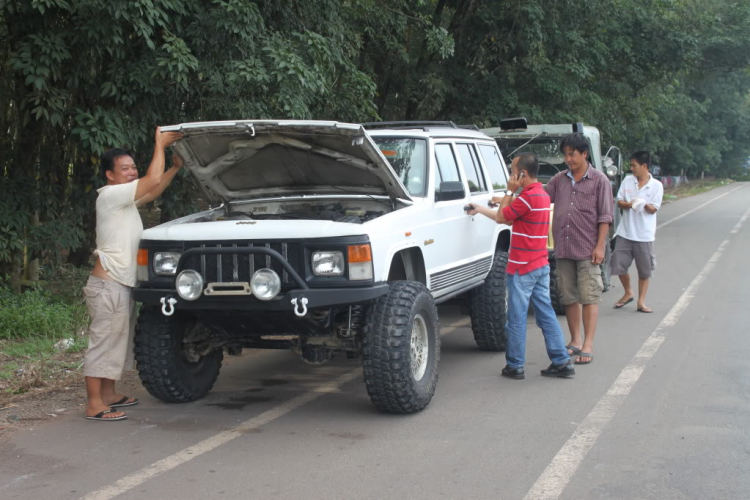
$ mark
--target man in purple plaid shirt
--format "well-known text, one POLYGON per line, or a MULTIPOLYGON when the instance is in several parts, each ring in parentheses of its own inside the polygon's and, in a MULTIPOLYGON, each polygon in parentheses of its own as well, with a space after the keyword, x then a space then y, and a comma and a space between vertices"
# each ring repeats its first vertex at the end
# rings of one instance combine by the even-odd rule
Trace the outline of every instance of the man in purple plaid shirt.
POLYGON ((556 277, 561 300, 566 309, 566 315, 571 337, 568 347, 570 356, 577 356, 576 364, 589 364, 593 359, 593 345, 598 319, 598 302, 603 289, 600 265, 605 259, 605 248, 609 226, 613 221, 613 211, 614 203, 611 184, 605 174, 595 169, 589 161, 589 142, 583 134, 575 133, 564 138, 560 145, 560 150, 565 156, 565 162, 569 169, 555 175, 546 186, 546 190, 554 204, 553 233, 557 266, 556 277), (581 333, 581 322, 583 322, 583 337, 581 333))

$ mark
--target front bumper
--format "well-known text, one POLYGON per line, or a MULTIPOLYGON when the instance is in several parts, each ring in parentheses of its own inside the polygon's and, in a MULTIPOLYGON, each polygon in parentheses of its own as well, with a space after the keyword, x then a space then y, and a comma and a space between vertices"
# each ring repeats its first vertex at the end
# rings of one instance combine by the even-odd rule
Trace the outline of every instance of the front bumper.
POLYGON ((388 283, 378 283, 361 288, 335 288, 297 289, 284 293, 269 301, 261 301, 251 295, 239 296, 201 297, 194 301, 186 301, 179 296, 175 289, 133 288, 133 299, 144 304, 155 305, 162 305, 163 297, 167 302, 171 297, 177 301, 173 306, 178 310, 218 310, 227 311, 231 310, 252 311, 293 311, 295 307, 293 303, 301 303, 303 297, 307 299, 307 308, 317 308, 335 306, 346 306, 371 301, 388 293, 389 289, 388 283))

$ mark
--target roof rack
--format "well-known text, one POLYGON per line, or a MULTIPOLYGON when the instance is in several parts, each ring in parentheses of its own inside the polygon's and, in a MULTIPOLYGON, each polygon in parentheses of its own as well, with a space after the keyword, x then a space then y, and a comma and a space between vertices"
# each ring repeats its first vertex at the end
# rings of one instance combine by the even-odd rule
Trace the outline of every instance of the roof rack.
POLYGON ((458 125, 458 128, 472 130, 477 131, 481 131, 481 129, 477 126, 473 124, 466 124, 464 125, 458 125))
POLYGON ((461 128, 451 121, 385 121, 381 122, 376 122, 362 123, 361 125, 366 129, 407 129, 422 128, 424 131, 431 127, 440 127, 461 128))

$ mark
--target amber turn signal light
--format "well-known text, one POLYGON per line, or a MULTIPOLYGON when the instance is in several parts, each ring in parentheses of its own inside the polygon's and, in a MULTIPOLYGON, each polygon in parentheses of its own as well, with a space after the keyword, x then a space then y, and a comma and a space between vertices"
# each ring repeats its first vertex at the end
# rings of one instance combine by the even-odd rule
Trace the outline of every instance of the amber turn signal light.
POLYGON ((140 266, 148 266, 148 250, 146 249, 139 249, 137 255, 137 265, 140 266))
POLYGON ((372 257, 371 248, 369 244, 364 245, 348 246, 348 259, 349 263, 370 262, 372 261, 372 257))

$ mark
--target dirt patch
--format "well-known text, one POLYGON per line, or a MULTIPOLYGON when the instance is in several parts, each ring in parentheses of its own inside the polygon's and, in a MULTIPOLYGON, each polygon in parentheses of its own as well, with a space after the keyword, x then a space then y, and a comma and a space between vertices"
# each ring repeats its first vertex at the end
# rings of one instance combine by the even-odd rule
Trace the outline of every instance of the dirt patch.
MULTIPOLYGON (((58 372, 53 378, 43 377, 34 379, 38 385, 30 385, 24 394, 12 394, 0 392, 0 438, 5 436, 16 430, 35 426, 64 414, 74 413, 83 417, 86 401, 85 382, 82 369, 58 372)), ((118 392, 131 396, 143 387, 136 371, 128 371, 117 384, 118 392)), ((249 404, 266 402, 272 398, 249 395, 245 398, 233 398, 224 409, 236 409, 232 406, 244 406, 249 404)), ((76 353, 60 353, 56 357, 75 367, 82 365, 84 352, 76 353)), ((258 356, 267 351, 255 349, 245 349, 239 358, 232 357, 224 363, 232 360, 258 356)), ((262 392, 264 388, 251 388, 246 392, 255 393, 262 392)), ((281 380, 269 379, 273 381, 270 385, 279 385, 285 382, 281 380)), ((14 380, 12 384, 17 388, 19 380, 14 380)))
MULTIPOLYGON (((60 379, 41 387, 31 388, 26 393, 14 395, 4 394, 0 395, 0 437, 19 429, 31 427, 65 414, 79 414, 83 419, 86 400, 86 394, 83 374, 79 372, 73 372, 60 379)), ((141 386, 137 372, 126 372, 122 380, 118 382, 117 387, 118 391, 125 394, 131 394, 141 386)), ((82 362, 83 354, 77 354, 82 362)))

